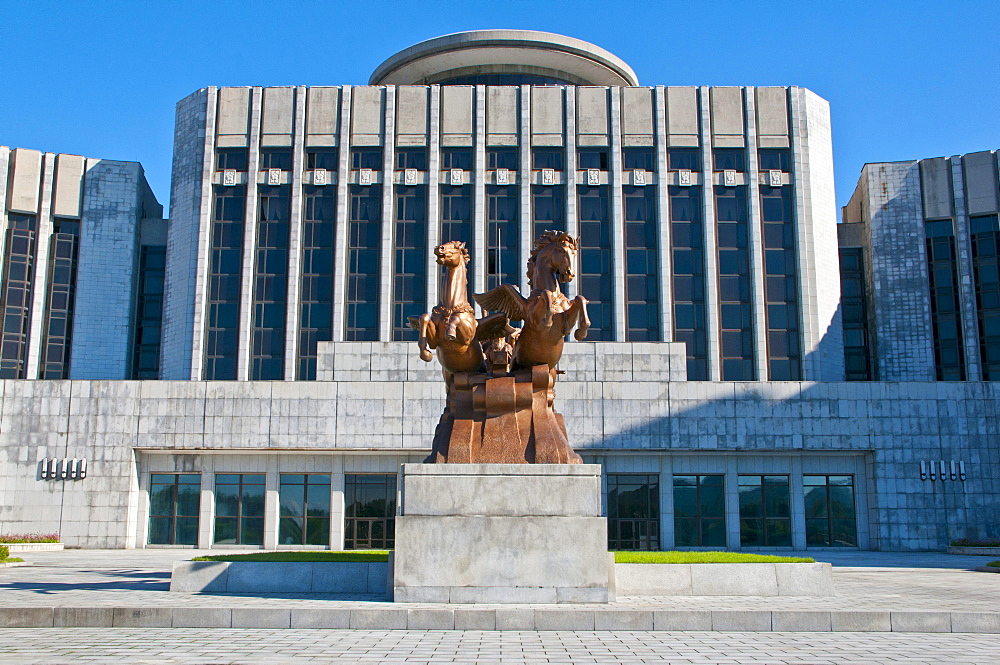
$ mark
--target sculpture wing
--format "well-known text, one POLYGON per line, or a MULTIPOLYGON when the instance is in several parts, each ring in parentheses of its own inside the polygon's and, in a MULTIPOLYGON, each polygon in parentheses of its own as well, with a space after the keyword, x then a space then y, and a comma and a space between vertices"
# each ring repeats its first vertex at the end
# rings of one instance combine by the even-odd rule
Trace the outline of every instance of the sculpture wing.
POLYGON ((477 320, 477 325, 475 339, 480 341, 496 339, 504 337, 514 330, 509 324, 509 320, 506 314, 498 312, 489 315, 477 320))
POLYGON ((484 309, 491 312, 501 312, 513 321, 520 321, 524 319, 527 301, 521 295, 515 285, 503 284, 486 293, 473 295, 476 302, 484 309))
POLYGON ((419 331, 420 329, 420 316, 409 316, 407 320, 408 320, 408 325, 413 329, 419 331))

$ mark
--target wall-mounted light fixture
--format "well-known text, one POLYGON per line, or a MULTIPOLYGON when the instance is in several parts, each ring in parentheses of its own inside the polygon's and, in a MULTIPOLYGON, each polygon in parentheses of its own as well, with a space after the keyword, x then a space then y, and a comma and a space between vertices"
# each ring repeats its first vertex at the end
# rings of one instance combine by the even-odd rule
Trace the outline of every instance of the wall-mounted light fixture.
POLYGON ((924 481, 928 480, 933 481, 939 480, 944 481, 948 480, 965 482, 966 478, 965 462, 961 461, 951 460, 949 463, 944 460, 920 460, 920 480, 924 481))
POLYGON ((61 459, 53 458, 43 458, 40 463, 40 478, 44 480, 81 480, 87 477, 87 460, 78 458, 65 458, 61 459))

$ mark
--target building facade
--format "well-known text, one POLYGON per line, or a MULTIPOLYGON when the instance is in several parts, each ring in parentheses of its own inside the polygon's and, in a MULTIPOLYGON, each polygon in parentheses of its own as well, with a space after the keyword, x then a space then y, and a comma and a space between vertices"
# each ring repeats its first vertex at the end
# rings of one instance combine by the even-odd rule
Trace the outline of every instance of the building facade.
POLYGON ((111 379, 154 378, 158 375, 159 347, 167 232, 166 221, 138 163, 96 159, 0 146, 0 208, 5 214, 0 250, 2 277, 0 299, 4 322, 0 350, 0 377, 7 379, 111 379))
POLYGON ((860 549, 941 549, 951 538, 1000 536, 1000 388, 981 368, 989 352, 974 334, 990 320, 989 260, 967 234, 973 218, 997 216, 994 154, 992 213, 966 157, 959 168, 922 166, 869 165, 838 228, 834 196, 829 108, 824 100, 802 87, 643 87, 625 62, 594 45, 549 33, 499 30, 461 33, 422 42, 385 60, 365 86, 204 88, 178 103, 158 380, 122 381, 136 374, 69 375, 74 381, 5 380, 0 412, 0 531, 59 530, 67 544, 89 547, 391 548, 400 463, 423 460, 445 401, 438 367, 419 360, 406 319, 436 305, 440 276, 432 251, 441 241, 462 240, 471 251, 470 290, 479 293, 505 282, 527 288, 524 268, 535 236, 554 228, 579 237, 579 264, 568 292, 589 298, 592 326, 587 341, 567 343, 556 392, 573 444, 587 462, 602 463, 610 548, 860 549), (956 221, 951 310, 943 310, 942 265, 927 262, 924 231, 944 216, 956 221), (948 369, 955 339, 961 339, 962 375, 948 369), (963 337, 942 336, 953 318, 963 337))

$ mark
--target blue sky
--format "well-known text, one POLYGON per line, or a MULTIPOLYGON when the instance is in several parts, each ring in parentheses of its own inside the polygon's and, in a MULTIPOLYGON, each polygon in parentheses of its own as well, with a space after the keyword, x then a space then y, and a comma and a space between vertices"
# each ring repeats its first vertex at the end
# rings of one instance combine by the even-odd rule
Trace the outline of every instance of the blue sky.
POLYGON ((390 54, 424 39, 460 30, 505 27, 554 31, 593 42, 617 54, 633 67, 643 85, 801 85, 828 99, 832 106, 838 206, 847 203, 863 163, 929 157, 1000 148, 1000 5, 995 2, 792 2, 757 0, 753 2, 649 2, 545 1, 435 2, 307 2, 147 1, 65 2, 0 0, 0 144, 105 158, 142 161, 156 196, 168 204, 174 104, 192 91, 210 85, 329 85, 366 83, 372 70, 390 54))

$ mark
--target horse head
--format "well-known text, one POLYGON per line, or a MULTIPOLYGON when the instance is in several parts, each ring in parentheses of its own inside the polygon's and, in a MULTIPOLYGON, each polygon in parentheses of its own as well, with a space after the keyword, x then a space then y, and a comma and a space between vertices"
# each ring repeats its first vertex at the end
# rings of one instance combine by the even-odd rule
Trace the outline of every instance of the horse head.
POLYGON ((536 267, 540 269, 556 275, 559 282, 570 282, 574 277, 573 268, 575 264, 578 244, 568 233, 550 230, 543 233, 536 241, 528 263, 528 271, 529 283, 533 284, 536 267))
POLYGON ((440 265, 451 268, 468 263, 470 259, 470 255, 464 243, 459 241, 450 241, 440 245, 434 249, 434 253, 437 258, 436 262, 440 265))

